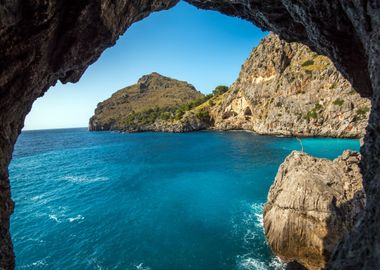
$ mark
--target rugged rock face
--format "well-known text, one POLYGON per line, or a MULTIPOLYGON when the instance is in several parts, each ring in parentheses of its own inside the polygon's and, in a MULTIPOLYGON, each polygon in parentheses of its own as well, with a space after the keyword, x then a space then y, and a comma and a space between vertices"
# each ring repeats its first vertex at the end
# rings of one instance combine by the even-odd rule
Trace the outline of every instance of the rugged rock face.
MULTIPOLYGON (((0 3, 0 113, 0 268, 12 269, 14 265, 13 253, 9 233, 9 217, 13 209, 13 204, 11 200, 7 168, 11 158, 14 144, 21 130, 26 114, 30 111, 33 101, 59 80, 65 83, 77 81, 88 66, 95 61, 106 48, 112 46, 119 35, 125 31, 132 23, 141 19, 153 12, 175 6, 177 0, 115 0, 73 1, 53 0, 49 1, 13 0, 0 3)), ((347 0, 324 1, 268 0, 186 0, 201 8, 218 10, 228 15, 241 17, 267 30, 271 30, 287 41, 298 41, 304 43, 317 52, 328 56, 362 96, 372 96, 372 108, 363 149, 362 169, 367 197, 366 209, 358 229, 353 231, 334 256, 329 266, 332 269, 375 269, 380 263, 380 233, 378 229, 380 222, 380 136, 380 19, 380 0, 367 1, 347 0)))
POLYGON ((302 152, 293 151, 286 159, 278 171, 275 181, 270 190, 264 209, 264 228, 269 245, 276 254, 285 261, 296 261, 309 269, 324 269, 336 246, 343 237, 349 233, 364 208, 365 198, 359 166, 360 155, 354 152, 346 151, 339 157, 333 161, 315 158, 302 152))
POLYGON ((170 8, 176 4, 177 0, 147 0, 125 1, 91 0, 79 1, 71 0, 67 1, 59 0, 45 1, 14 0, 10 1, 1 1, 0 6, 0 112, 0 269, 14 269, 14 259, 11 240, 9 232, 9 218, 13 210, 13 203, 11 199, 8 175, 8 166, 11 159, 14 144, 23 126, 25 116, 30 110, 34 101, 59 80, 64 83, 78 81, 83 73, 90 64, 96 61, 103 51, 114 44, 119 36, 133 23, 142 19, 155 11, 170 8))
MULTIPOLYGON (((89 125, 89 129, 93 131, 111 130, 130 131, 128 132, 139 131, 159 131, 171 129, 170 121, 154 121, 151 116, 156 113, 154 111, 139 121, 136 119, 130 119, 132 115, 141 112, 145 112, 148 110, 161 109, 160 113, 169 113, 170 108, 175 108, 198 98, 202 98, 203 94, 198 91, 191 85, 186 82, 180 81, 163 76, 157 73, 153 73, 139 78, 137 84, 127 87, 116 92, 108 99, 98 104, 94 115, 90 120, 89 125), (167 109, 167 112, 163 112, 163 109, 167 109)), ((174 125, 172 129, 175 130, 178 125, 174 125)))
POLYGON ((139 111, 156 106, 163 107, 174 106, 200 97, 192 95, 187 95, 178 102, 171 100, 176 96, 175 89, 180 96, 188 87, 176 84, 171 86, 165 85, 161 82, 155 82, 156 86, 166 91, 156 98, 149 97, 149 90, 135 97, 133 93, 140 93, 141 83, 115 93, 110 99, 99 104, 94 117, 90 120, 90 130, 158 131, 175 132, 184 132, 204 129, 229 130, 238 129, 251 130, 260 134, 295 136, 361 137, 363 137, 368 120, 370 101, 360 96, 335 68, 328 58, 312 52, 307 46, 297 43, 288 43, 279 39, 277 35, 271 33, 253 51, 242 67, 239 77, 227 93, 215 95, 204 103, 186 113, 180 120, 175 121, 171 119, 156 121, 152 123, 138 123, 134 125, 126 124, 125 120, 131 111, 139 111), (207 110, 212 121, 203 121, 197 118, 196 113, 201 110, 207 110))
POLYGON ((220 104, 211 108, 211 114, 214 120, 216 129, 249 129, 261 134, 272 134, 304 136, 355 137, 363 137, 368 118, 370 103, 368 99, 361 98, 351 86, 334 67, 332 63, 327 57, 319 55, 311 51, 307 46, 297 43, 288 43, 279 39, 277 35, 270 33, 252 52, 250 56, 243 66, 238 79, 220 104))

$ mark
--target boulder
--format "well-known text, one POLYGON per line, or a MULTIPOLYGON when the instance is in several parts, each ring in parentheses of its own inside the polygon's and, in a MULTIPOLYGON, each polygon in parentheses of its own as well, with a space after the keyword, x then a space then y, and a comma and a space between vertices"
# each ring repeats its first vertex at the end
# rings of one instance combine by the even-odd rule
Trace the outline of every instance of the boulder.
POLYGON ((274 182, 268 195, 268 200, 264 208, 264 227, 267 240, 273 252, 283 260, 288 262, 295 261, 310 269, 324 269, 336 246, 339 242, 353 227, 365 205, 365 199, 359 165, 360 159, 360 154, 352 151, 346 151, 339 157, 333 161, 325 159, 316 158, 302 152, 294 151, 286 159, 280 167, 274 182))

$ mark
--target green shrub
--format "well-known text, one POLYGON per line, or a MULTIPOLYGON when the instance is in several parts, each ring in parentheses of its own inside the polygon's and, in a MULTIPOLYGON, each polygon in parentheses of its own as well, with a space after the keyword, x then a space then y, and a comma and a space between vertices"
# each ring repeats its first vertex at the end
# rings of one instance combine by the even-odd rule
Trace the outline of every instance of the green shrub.
POLYGON ((361 116, 365 116, 369 111, 370 110, 369 108, 365 106, 366 107, 362 107, 358 109, 357 110, 357 114, 361 116))
POLYGON ((228 91, 229 88, 227 86, 221 85, 219 86, 217 86, 213 91, 213 95, 216 96, 220 95, 228 91))
POLYGON ((209 100, 208 103, 210 106, 214 106, 215 104, 216 103, 212 100, 209 100))
POLYGON ((319 103, 315 103, 314 109, 313 110, 317 111, 322 109, 324 107, 319 103))
POLYGON ((200 110, 197 112, 196 112, 195 116, 200 120, 204 122, 209 122, 210 120, 209 112, 206 110, 202 110, 204 109, 200 110))
POLYGON ((307 121, 310 121, 312 119, 317 119, 318 117, 318 111, 319 111, 324 107, 320 104, 319 103, 315 103, 314 108, 312 109, 308 112, 307 113, 304 117, 307 121))
POLYGON ((310 110, 305 116, 304 118, 309 121, 310 121, 311 118, 316 119, 317 117, 317 112, 314 110, 310 110))
POLYGON ((314 61, 310 59, 305 61, 301 64, 302 67, 306 67, 314 64, 314 61))
POLYGON ((339 98, 337 98, 333 103, 334 105, 341 106, 344 104, 344 100, 343 100, 339 98))

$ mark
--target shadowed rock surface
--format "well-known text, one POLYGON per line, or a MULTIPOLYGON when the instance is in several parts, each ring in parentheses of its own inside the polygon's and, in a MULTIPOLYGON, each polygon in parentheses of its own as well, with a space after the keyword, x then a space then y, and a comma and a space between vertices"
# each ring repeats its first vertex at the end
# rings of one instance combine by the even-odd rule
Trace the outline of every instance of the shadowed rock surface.
POLYGON ((365 198, 359 166, 360 156, 357 152, 346 151, 339 157, 333 161, 316 158, 302 152, 294 151, 286 159, 280 168, 268 195, 268 200, 264 208, 264 226, 267 239, 270 246, 277 256, 286 261, 296 261, 309 269, 324 269, 337 244, 353 227, 365 205, 365 198))
POLYGON ((23 126, 25 117, 31 109, 33 102, 59 80, 64 83, 78 81, 83 73, 90 64, 94 63, 105 49, 114 45, 117 39, 131 24, 144 18, 154 11, 166 9, 175 5, 178 1, 160 0, 108 1, 89 0, 85 1, 67 0, 38 1, 25 0, 13 0, 9 1, 1 1, 0 6, 0 134, 0 269, 14 269, 14 258, 11 240, 9 232, 9 218, 13 210, 13 203, 11 199, 8 175, 8 168, 15 142, 23 126))
MULTIPOLYGON (((77 81, 88 66, 95 61, 105 49, 113 45, 118 37, 134 22, 140 20, 155 11, 170 8, 176 4, 177 0, 115 0, 73 1, 53 0, 49 1, 11 0, 0 4, 0 139, 0 268, 11 269, 15 266, 9 231, 9 218, 13 210, 7 169, 11 158, 14 144, 22 128, 26 114, 30 111, 33 102, 59 80, 64 83, 77 81)), ((380 204, 380 118, 380 1, 334 0, 336 1, 256 0, 188 0, 186 1, 205 9, 218 10, 228 15, 240 17, 252 22, 266 30, 271 30, 287 41, 298 41, 304 43, 317 52, 328 56, 334 63, 340 72, 352 83, 354 88, 363 96, 372 96, 372 108, 362 153, 362 169, 367 199, 366 207, 361 222, 337 251, 329 265, 329 269, 376 269, 380 263, 380 204)))
POLYGON ((163 76, 157 73, 152 73, 141 77, 136 84, 122 89, 116 92, 108 99, 98 104, 94 115, 90 120, 89 129, 93 131, 112 130, 128 131, 132 132, 141 131, 160 131, 164 130, 166 126, 170 127, 169 121, 156 121, 156 113, 160 119, 160 115, 169 117, 170 111, 181 105, 185 104, 193 100, 204 97, 204 95, 198 91, 191 85, 186 82, 180 81, 163 76), (142 119, 138 119, 136 113, 141 113, 145 111, 145 115, 138 115, 142 119))

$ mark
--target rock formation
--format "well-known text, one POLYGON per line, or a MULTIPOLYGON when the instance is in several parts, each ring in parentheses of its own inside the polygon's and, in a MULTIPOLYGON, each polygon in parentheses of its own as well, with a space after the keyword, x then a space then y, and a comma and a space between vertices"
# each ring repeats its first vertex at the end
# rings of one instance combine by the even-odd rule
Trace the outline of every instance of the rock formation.
POLYGON ((215 95, 210 99, 205 99, 204 103, 184 114, 182 118, 175 121, 170 117, 154 119, 148 123, 144 121, 126 121, 132 112, 139 112, 156 107, 172 109, 179 105, 200 97, 193 87, 186 83, 180 82, 163 77, 157 74, 141 78, 137 84, 117 92, 109 99, 99 104, 94 116, 90 120, 90 130, 150 131, 185 132, 205 129, 228 130, 238 129, 251 130, 260 134, 295 136, 361 137, 363 137, 368 119, 370 104, 369 99, 361 98, 351 86, 335 68, 328 58, 312 52, 307 46, 297 43, 288 43, 279 39, 277 35, 270 33, 253 51, 242 67, 239 77, 227 93, 215 95), (200 119, 196 117, 200 110, 208 112, 210 119, 200 119), (149 91, 154 88, 158 91, 149 91))
POLYGON ((270 190, 264 209, 264 223, 265 233, 269 244, 275 254, 286 261, 296 261, 309 269, 324 269, 336 246, 341 239, 350 232, 364 207, 365 198, 359 166, 360 156, 357 152, 346 151, 339 157, 333 161, 315 158, 305 153, 294 151, 286 159, 278 171, 275 181, 270 190))
MULTIPOLYGON (((113 45, 120 34, 124 33, 131 24, 147 16, 152 12, 173 7, 178 0, 139 0, 133 1, 117 0, 73 1, 53 0, 49 1, 14 0, 1 2, 0 8, 0 135, 0 268, 11 269, 15 266, 9 231, 9 218, 13 210, 7 169, 11 158, 14 144, 22 128, 26 114, 30 111, 33 102, 59 80, 64 83, 77 81, 89 65, 95 61, 105 49, 113 45)), ((252 22, 266 30, 271 30, 287 41, 297 41, 308 45, 312 50, 329 57, 338 69, 362 96, 372 97, 371 113, 362 151, 362 159, 361 164, 367 198, 366 208, 360 223, 350 234, 334 255, 329 265, 329 269, 375 269, 380 263, 380 204, 380 158, 380 1, 335 0, 333 1, 295 0, 188 0, 186 1, 201 8, 217 10, 231 16, 236 16, 252 22)))
POLYGON ((307 46, 297 43, 288 43, 279 39, 276 35, 271 33, 255 48, 243 66, 238 79, 232 86, 230 92, 225 94, 223 100, 210 108, 210 114, 214 121, 214 128, 221 130, 236 129, 246 129, 254 131, 260 134, 275 134, 293 136, 363 137, 368 118, 370 103, 368 99, 361 98, 351 86, 335 68, 328 58, 312 52, 307 46))
POLYGON ((139 131, 163 131, 166 129, 175 130, 175 127, 171 127, 169 118, 172 116, 172 111, 179 106, 196 99, 202 98, 204 95, 198 91, 191 85, 186 82, 180 81, 163 76, 157 73, 152 73, 141 77, 136 84, 117 91, 108 99, 98 104, 94 115, 90 120, 89 129, 93 131, 111 130, 130 131, 128 132, 139 131))

